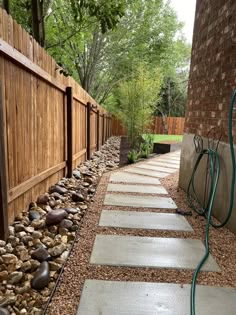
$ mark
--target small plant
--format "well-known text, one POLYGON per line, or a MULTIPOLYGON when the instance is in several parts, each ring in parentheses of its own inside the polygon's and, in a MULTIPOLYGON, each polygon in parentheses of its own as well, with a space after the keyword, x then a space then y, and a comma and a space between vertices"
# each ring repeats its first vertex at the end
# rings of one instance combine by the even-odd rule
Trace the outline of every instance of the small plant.
POLYGON ((144 136, 143 134, 144 143, 145 143, 149 145, 150 153, 154 152, 153 151, 154 135, 152 134, 145 134, 144 136))
POLYGON ((148 143, 143 143, 140 145, 140 149, 139 156, 141 158, 148 158, 148 157, 150 153, 150 147, 148 143))
POLYGON ((135 162, 138 158, 138 152, 136 150, 133 150, 129 151, 127 158, 128 158, 128 163, 131 164, 135 162))

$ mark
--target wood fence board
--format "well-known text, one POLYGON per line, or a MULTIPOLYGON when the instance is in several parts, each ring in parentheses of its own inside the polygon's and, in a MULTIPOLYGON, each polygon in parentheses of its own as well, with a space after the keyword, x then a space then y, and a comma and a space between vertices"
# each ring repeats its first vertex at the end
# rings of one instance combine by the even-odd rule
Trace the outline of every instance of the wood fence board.
MULTIPOLYGON (((73 104, 74 108, 72 133, 73 163, 74 167, 86 159, 87 144, 86 123, 87 102, 96 105, 101 114, 108 114, 78 84, 73 78, 63 76, 58 72, 59 67, 49 54, 40 47, 35 40, 4 11, 0 8, 0 80, 2 80, 2 93, 4 101, 4 117, 5 151, 7 176, 8 216, 9 222, 12 223, 15 217, 23 210, 28 207, 28 203, 36 198, 40 194, 48 190, 49 186, 56 183, 59 179, 66 175, 66 161, 68 157, 67 138, 66 94, 66 86, 72 86, 74 90, 73 95, 73 104)), ((111 134, 110 125, 107 119, 99 118, 100 128, 97 134, 97 113, 92 113, 91 118, 90 146, 91 154, 111 134)))

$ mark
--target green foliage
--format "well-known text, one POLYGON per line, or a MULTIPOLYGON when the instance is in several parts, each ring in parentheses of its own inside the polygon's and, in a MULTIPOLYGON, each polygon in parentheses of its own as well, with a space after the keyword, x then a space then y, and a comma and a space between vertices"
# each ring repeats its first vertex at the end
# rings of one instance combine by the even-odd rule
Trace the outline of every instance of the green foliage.
POLYGON ((139 156, 141 158, 148 158, 149 154, 150 156, 151 150, 150 145, 147 143, 142 143, 140 147, 139 156))
POLYGON ((158 94, 161 84, 161 75, 157 68, 153 73, 153 75, 146 71, 144 65, 139 65, 132 77, 128 80, 120 83, 116 91, 116 114, 121 120, 127 131, 127 134, 131 144, 132 148, 135 148, 137 139, 139 137, 146 131, 149 129, 151 121, 151 117, 153 110, 153 106, 158 94))
POLYGON ((136 162, 138 158, 138 152, 136 150, 133 150, 129 151, 127 158, 128 159, 128 163, 131 164, 136 162))

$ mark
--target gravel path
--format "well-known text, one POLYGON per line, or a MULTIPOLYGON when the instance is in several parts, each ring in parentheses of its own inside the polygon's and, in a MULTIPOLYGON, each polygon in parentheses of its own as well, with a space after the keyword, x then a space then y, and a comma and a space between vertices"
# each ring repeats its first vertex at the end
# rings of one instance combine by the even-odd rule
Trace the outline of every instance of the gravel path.
MULTIPOLYGON (((205 219, 194 214, 192 217, 185 217, 193 227, 194 232, 167 231, 141 230, 98 227, 101 210, 104 209, 124 210, 124 207, 119 207, 103 206, 104 198, 109 178, 109 174, 105 174, 101 180, 93 203, 90 206, 83 220, 76 244, 66 267, 59 286, 47 313, 51 315, 74 315, 78 306, 83 286, 85 279, 113 280, 120 281, 137 281, 185 283, 191 283, 192 271, 180 270, 170 270, 151 268, 131 268, 123 267, 95 266, 89 265, 89 260, 96 234, 110 234, 146 236, 165 237, 176 237, 201 239, 204 243, 205 219)), ((235 266, 236 258, 236 239, 234 235, 225 228, 216 230, 211 227, 210 236, 210 242, 211 254, 219 265, 222 271, 221 273, 211 272, 201 272, 198 279, 199 284, 236 287, 236 270, 235 266)), ((187 205, 187 201, 185 192, 178 188, 178 174, 176 173, 160 181, 180 209, 190 210, 187 205)), ((175 212, 169 210, 165 211, 156 209, 144 208, 140 209, 130 208, 131 211, 175 212)))

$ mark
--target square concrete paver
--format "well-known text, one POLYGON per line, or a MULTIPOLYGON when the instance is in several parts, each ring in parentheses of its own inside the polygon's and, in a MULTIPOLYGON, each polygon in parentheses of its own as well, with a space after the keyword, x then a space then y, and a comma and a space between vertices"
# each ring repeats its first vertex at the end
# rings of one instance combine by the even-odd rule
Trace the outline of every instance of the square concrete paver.
POLYGON ((169 194, 163 186, 156 186, 146 185, 144 186, 140 185, 122 184, 109 183, 107 189, 108 192, 128 192, 132 193, 151 194, 169 194))
POLYGON ((137 208, 142 207, 153 208, 176 209, 177 207, 173 200, 171 198, 165 197, 144 196, 134 195, 123 195, 112 193, 114 194, 109 194, 107 193, 105 197, 104 204, 104 205, 117 206, 122 206, 135 207, 137 208))
POLYGON ((177 169, 175 170, 179 169, 179 165, 175 164, 177 165, 169 163, 156 160, 157 161, 151 161, 147 162, 146 166, 147 165, 151 165, 164 167, 173 169, 177 169))
POLYGON ((179 161, 175 161, 167 159, 161 158, 156 158, 158 159, 153 159, 153 161, 159 162, 163 162, 172 164, 177 165, 178 165, 179 167, 180 163, 179 161))
POLYGON ((194 231, 190 225, 186 219, 182 216, 175 214, 164 213, 144 212, 127 211, 111 210, 103 210, 100 219, 99 226, 104 226, 124 228, 146 229, 163 230, 190 231, 194 231))
POLYGON ((111 174, 109 182, 118 182, 129 183, 142 184, 146 184, 159 185, 160 183, 159 179, 153 177, 149 177, 141 175, 135 174, 130 174, 126 172, 116 172, 111 174))
MULTIPOLYGON (((205 248, 200 240, 191 239, 171 238, 140 237, 136 236, 103 235, 102 235, 97 235, 94 244, 90 260, 90 264, 116 266, 139 267, 147 267, 171 269, 195 269, 205 253, 205 248)), ((219 272, 220 268, 210 254, 202 269, 204 271, 215 271, 219 272)))
MULTIPOLYGON (((86 280, 83 289, 77 315, 190 315, 190 285, 171 284, 163 283, 128 282, 114 281, 86 280)), ((228 288, 214 287, 198 285, 196 289, 196 315, 231 315, 235 314, 236 306, 236 290, 232 288, 228 288)))
POLYGON ((169 175, 166 173, 160 172, 149 170, 141 169, 137 167, 130 167, 124 170, 126 172, 138 174, 152 177, 163 178, 169 175))
POLYGON ((139 168, 146 169, 156 171, 167 173, 172 173, 176 172, 176 170, 172 168, 164 167, 156 165, 155 166, 150 164, 140 164, 142 163, 138 164, 135 166, 139 168))

